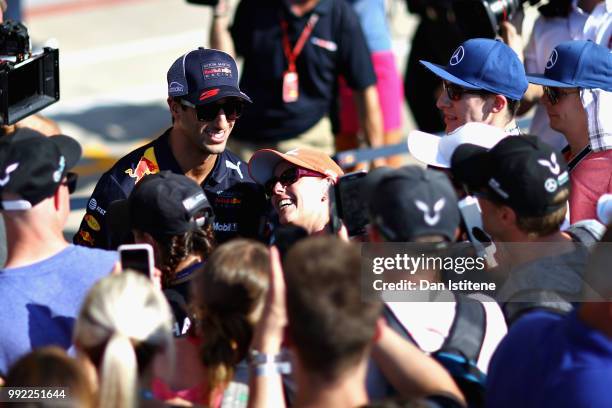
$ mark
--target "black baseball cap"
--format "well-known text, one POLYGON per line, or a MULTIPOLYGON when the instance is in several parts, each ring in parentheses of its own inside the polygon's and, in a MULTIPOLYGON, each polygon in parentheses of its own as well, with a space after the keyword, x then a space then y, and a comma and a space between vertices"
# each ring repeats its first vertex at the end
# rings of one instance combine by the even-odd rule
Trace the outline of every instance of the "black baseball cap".
POLYGON ((451 171, 456 179, 477 195, 481 194, 494 201, 507 205, 520 215, 532 217, 544 216, 566 205, 565 201, 555 203, 555 198, 561 190, 569 190, 569 176, 564 158, 551 147, 535 136, 523 135, 504 139, 489 150, 478 146, 467 144, 457 147, 451 159, 451 171))
POLYGON ((225 52, 214 49, 206 49, 200 47, 181 56, 173 63, 167 73, 168 93, 169 97, 180 97, 195 105, 201 105, 211 103, 226 97, 235 97, 251 104, 251 99, 239 89, 239 76, 237 66, 233 57, 225 52))
POLYGON ((376 226, 388 241, 395 242, 412 241, 420 236, 441 235, 447 238, 451 242, 455 240, 455 234, 460 222, 457 197, 452 185, 447 176, 441 172, 414 166, 406 166, 397 169, 379 168, 372 171, 366 176, 366 185, 364 189, 364 199, 368 201, 371 223, 376 226))
POLYGON ((145 176, 136 185, 127 199, 115 201, 109 206, 108 217, 109 227, 114 230, 124 231, 128 228, 137 230, 151 234, 155 239, 175 235, 179 235, 212 223, 214 214, 211 206, 203 190, 195 181, 184 175, 173 173, 169 171, 163 171, 158 173, 145 176))
POLYGON ((0 139, 0 193, 13 193, 21 198, 13 200, 1 200, 1 207, 2 211, 15 210, 28 210, 47 198, 53 196, 69 170, 75 166, 80 158, 82 151, 79 143, 71 137, 60 135, 48 137, 30 128, 20 128, 13 133, 0 139))

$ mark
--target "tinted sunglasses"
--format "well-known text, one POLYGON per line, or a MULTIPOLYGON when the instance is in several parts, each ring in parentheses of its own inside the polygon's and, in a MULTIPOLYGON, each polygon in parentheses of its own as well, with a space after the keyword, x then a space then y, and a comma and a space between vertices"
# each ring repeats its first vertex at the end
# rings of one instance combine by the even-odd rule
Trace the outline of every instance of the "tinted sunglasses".
POLYGON ((185 100, 181 99, 181 104, 188 107, 194 108, 196 111, 197 117, 199 121, 213 121, 218 115, 222 108, 227 120, 236 120, 241 116, 243 109, 243 103, 236 100, 232 100, 222 103, 214 103, 202 105, 195 105, 185 100))
POLYGON ((473 90, 465 88, 447 81, 442 81, 443 88, 447 95, 450 100, 455 101, 459 101, 464 94, 472 94, 484 96, 491 94, 490 92, 482 90, 473 90))
POLYGON ((274 187, 278 181, 285 187, 293 184, 299 179, 303 177, 317 177, 322 178, 327 177, 321 173, 306 169, 298 167, 292 167, 282 172, 280 176, 269 179, 264 185, 266 193, 270 198, 273 194, 274 187))
POLYGON ((70 194, 74 193, 76 190, 78 176, 76 173, 72 172, 67 172, 65 177, 66 181, 62 182, 61 184, 67 186, 70 194))
POLYGON ((554 105, 558 103, 560 99, 566 96, 571 94, 575 94, 580 92, 580 90, 570 91, 562 90, 562 88, 543 86, 544 93, 547 97, 552 105, 554 105))

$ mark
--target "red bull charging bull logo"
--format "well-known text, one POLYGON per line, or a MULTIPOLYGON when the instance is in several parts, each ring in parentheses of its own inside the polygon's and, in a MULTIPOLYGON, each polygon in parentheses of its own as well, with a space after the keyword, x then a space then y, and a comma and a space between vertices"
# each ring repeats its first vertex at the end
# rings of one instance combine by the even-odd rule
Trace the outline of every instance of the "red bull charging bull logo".
POLYGON ((136 178, 135 183, 137 183, 145 176, 149 174, 154 174, 159 172, 159 168, 154 152, 153 147, 148 148, 137 164, 134 169, 128 169, 124 171, 132 178, 136 178))
POLYGON ((87 243, 91 245, 94 245, 94 240, 90 233, 84 230, 81 230, 79 233, 80 238, 84 241, 83 242, 87 243))

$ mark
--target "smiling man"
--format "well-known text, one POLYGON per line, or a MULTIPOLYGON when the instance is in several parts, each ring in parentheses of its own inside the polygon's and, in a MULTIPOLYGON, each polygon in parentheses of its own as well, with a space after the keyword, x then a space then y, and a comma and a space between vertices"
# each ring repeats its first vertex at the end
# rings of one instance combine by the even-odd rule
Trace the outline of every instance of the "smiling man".
POLYGON ((514 51, 502 42, 489 39, 478 38, 465 41, 455 50, 445 67, 425 61, 420 61, 424 66, 442 79, 443 90, 438 98, 436 105, 443 115, 445 130, 448 134, 468 122, 479 122, 502 128, 509 134, 518 134, 519 130, 515 120, 515 115, 520 101, 528 86, 523 65, 514 51))
POLYGON ((298 148, 283 154, 277 151, 269 149, 257 150, 249 162, 249 171, 253 179, 264 186, 273 207, 277 213, 281 224, 293 224, 301 227, 311 234, 319 233, 326 230, 330 220, 328 191, 330 186, 336 183, 339 176, 343 175, 342 169, 328 156, 320 151, 304 148, 298 148))
POLYGON ((239 89, 237 64, 230 55, 218 50, 198 48, 183 55, 173 63, 167 74, 168 88, 168 104, 172 118, 173 126, 157 139, 133 151, 121 159, 101 177, 88 203, 87 212, 74 239, 75 243, 102 248, 113 248, 122 243, 129 242, 131 238, 109 230, 105 220, 107 210, 111 202, 127 198, 134 187, 145 175, 167 170, 190 177, 202 186, 214 210, 215 216, 214 228, 217 241, 222 242, 238 235, 255 238, 259 235, 267 206, 263 191, 249 176, 246 164, 224 148, 245 104, 251 104, 251 99, 239 89))

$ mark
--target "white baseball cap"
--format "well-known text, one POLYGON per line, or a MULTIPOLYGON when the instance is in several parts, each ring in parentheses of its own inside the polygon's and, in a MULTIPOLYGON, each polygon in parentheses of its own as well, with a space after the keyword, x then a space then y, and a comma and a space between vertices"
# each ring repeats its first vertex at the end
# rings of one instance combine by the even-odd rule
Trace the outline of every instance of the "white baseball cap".
POLYGON ((478 122, 469 122, 447 135, 441 136, 428 133, 416 130, 410 131, 407 141, 409 152, 418 160, 428 165, 445 168, 450 168, 451 157, 456 148, 462 144, 468 143, 480 146, 489 149, 496 145, 497 143, 509 135, 502 129, 497 127, 478 122))

